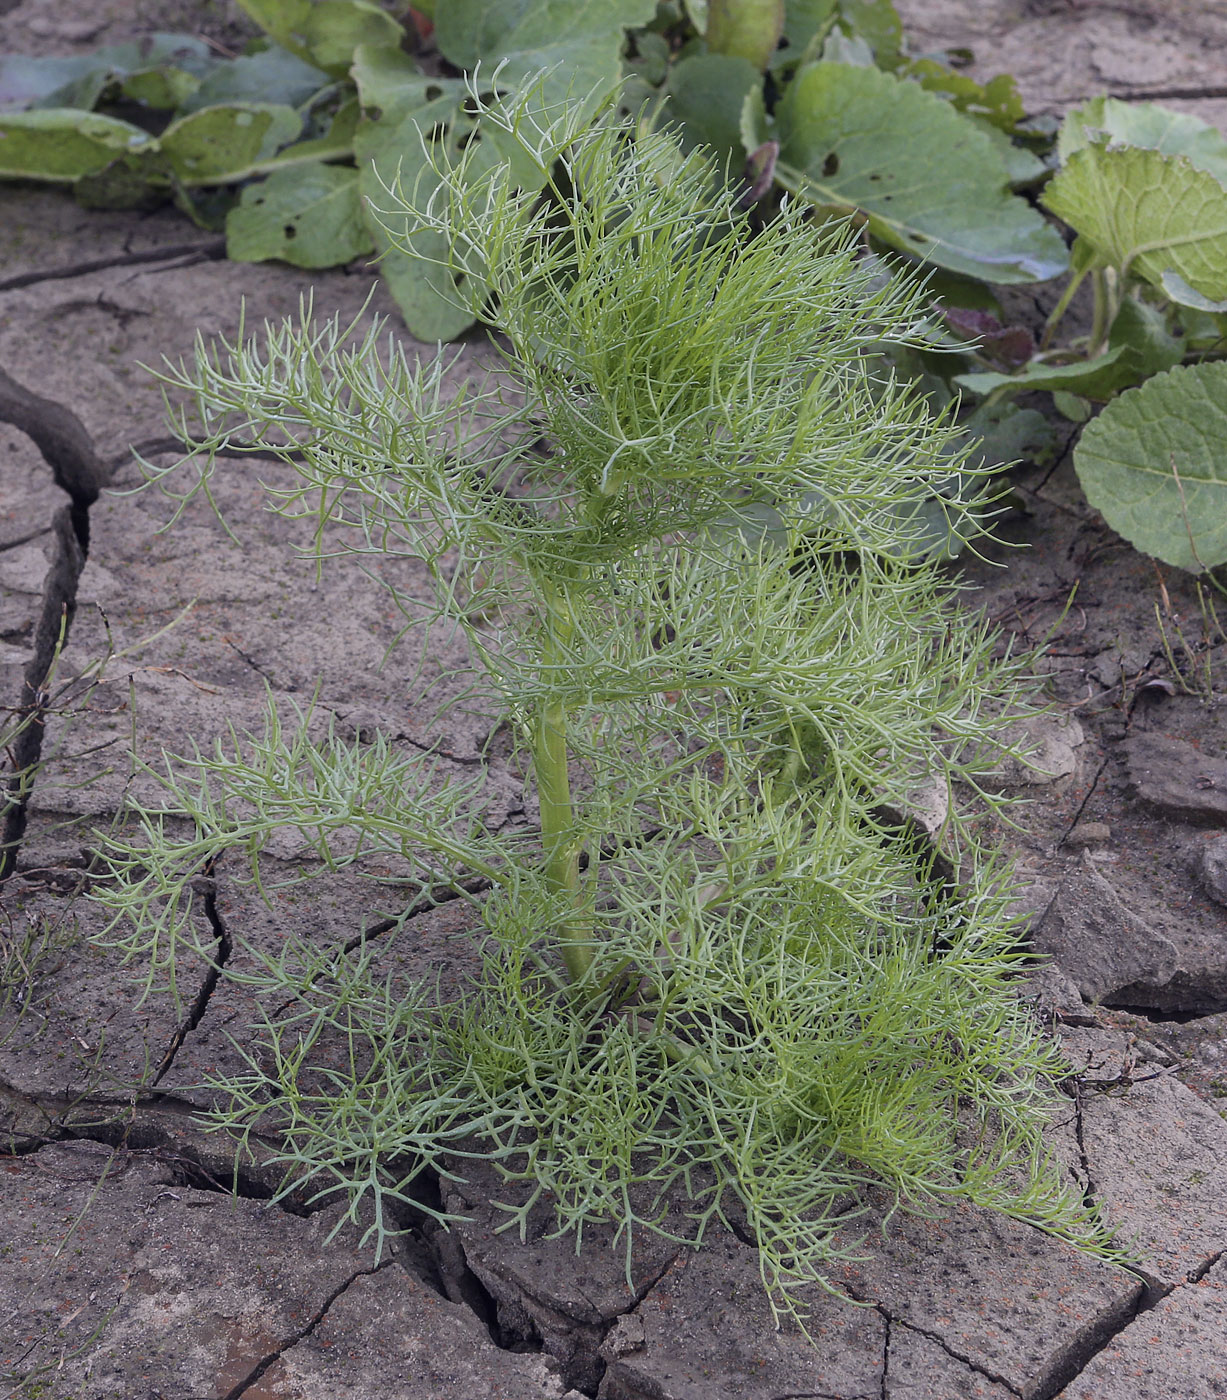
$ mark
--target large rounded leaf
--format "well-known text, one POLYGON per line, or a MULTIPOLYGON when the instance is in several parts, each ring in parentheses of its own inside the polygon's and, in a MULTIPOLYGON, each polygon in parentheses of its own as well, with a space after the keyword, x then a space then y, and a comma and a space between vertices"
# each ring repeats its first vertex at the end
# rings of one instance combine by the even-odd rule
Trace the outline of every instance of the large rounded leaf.
POLYGON ((480 62, 483 74, 489 74, 504 60, 503 86, 514 87, 531 75, 541 81, 543 102, 583 98, 595 90, 609 88, 618 80, 625 29, 647 23, 656 14, 656 0, 516 0, 492 5, 489 0, 448 0, 435 11, 435 37, 442 55, 459 68, 472 68, 480 62))
POLYGON ((1174 300, 1185 301, 1180 290, 1185 287, 1199 299, 1190 303, 1201 307, 1227 299, 1227 190, 1211 173, 1197 167, 1188 156, 1166 156, 1157 150, 1092 143, 1072 152, 1065 168, 1049 183, 1042 201, 1092 246, 1101 262, 1126 271, 1164 289, 1174 300))
POLYGON ((1068 257, 1060 235, 1024 201, 1009 193, 1009 174, 991 139, 938 96, 875 69, 824 62, 805 67, 789 87, 776 112, 781 150, 775 173, 784 184, 818 204, 860 210, 877 238, 926 262, 997 283, 1020 283, 1050 279, 1067 269, 1068 257))
POLYGON ((1086 497, 1114 529, 1138 549, 1172 565, 1195 572, 1227 563, 1227 362, 1175 368, 1116 398, 1084 431, 1073 458, 1086 497))

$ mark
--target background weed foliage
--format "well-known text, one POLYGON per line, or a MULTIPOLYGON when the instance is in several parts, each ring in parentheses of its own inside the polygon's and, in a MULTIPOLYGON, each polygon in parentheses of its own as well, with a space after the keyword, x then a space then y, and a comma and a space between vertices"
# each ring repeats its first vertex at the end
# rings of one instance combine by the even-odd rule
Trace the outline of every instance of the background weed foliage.
MULTIPOLYGON (((84 203, 115 207, 173 198, 200 225, 225 229, 229 256, 242 260, 280 259, 310 269, 373 255, 415 336, 447 341, 487 314, 486 303, 457 289, 445 232, 381 214, 382 190, 397 179, 426 199, 438 165, 474 148, 473 179, 515 154, 487 115, 537 84, 544 102, 621 87, 622 106, 642 123, 675 129, 686 150, 704 144, 768 221, 783 191, 809 202, 817 217, 854 220, 868 254, 924 266, 949 331, 942 343, 892 355, 897 370, 920 383, 938 408, 962 395, 965 439, 985 467, 1050 450, 1053 435, 1039 414, 1013 404, 1020 392, 1045 391, 1077 423, 1116 397, 1074 459, 1090 502, 1136 547, 1194 572, 1227 563, 1227 424, 1227 369, 1219 368, 1227 330, 1227 140, 1205 122, 1152 105, 1093 99, 1056 124, 1027 119, 1008 75, 980 85, 956 68, 957 54, 912 54, 891 0, 529 0, 455 0, 385 9, 367 0, 238 0, 265 36, 226 58, 191 36, 166 34, 72 58, 0 57, 0 176, 68 183, 84 203), (1042 343, 1004 312, 996 288, 1068 279, 1042 343), (1094 286, 1094 323, 1089 334, 1059 337, 1065 307, 1085 279, 1094 286), (1164 383, 1135 400, 1130 391, 1158 374, 1164 383), (483 103, 470 100, 465 74, 477 74, 483 103)), ((963 539, 937 530, 930 547, 957 550, 963 539)), ((516 170, 521 182, 544 179, 527 164, 516 170)))
POLYGON ((439 150, 424 205, 385 190, 382 208, 441 239, 460 290, 506 337, 503 379, 456 402, 442 394, 442 367, 411 362, 394 342, 306 316, 235 344, 199 345, 194 364, 166 370, 199 453, 152 477, 181 503, 209 486, 217 449, 241 440, 293 460, 299 484, 269 496, 278 513, 315 518, 318 552, 401 553, 427 561, 436 589, 417 641, 435 625, 457 628, 517 735, 540 828, 491 831, 482 823, 481 774, 460 784, 428 754, 345 740, 270 700, 264 731, 164 761, 164 805, 138 809, 107 847, 112 940, 164 982, 184 948, 211 956, 190 915, 210 876, 268 889, 267 843, 295 832, 303 857, 292 882, 342 866, 457 892, 484 933, 481 974, 453 1000, 380 977, 371 945, 349 963, 296 943, 274 958, 251 946, 222 971, 291 1008, 243 1037, 246 1071, 222 1083, 217 1125, 279 1142, 288 1190, 341 1199, 381 1237, 424 1166, 462 1176, 473 1154, 524 1186, 509 1224, 548 1200, 561 1233, 612 1220, 628 1253, 644 1230, 698 1242, 715 1220, 751 1230, 774 1307, 797 1314, 796 1285, 826 1278, 868 1184, 919 1210, 970 1199, 1102 1250, 1109 1246, 1076 1191, 1064 1186, 1040 1139, 1067 1066, 1012 989, 1022 958, 999 873, 978 854, 953 793, 1001 758, 994 736, 1017 704, 1019 663, 993 659, 993 638, 953 597, 927 550, 934 485, 964 471, 949 428, 881 369, 875 346, 923 344, 931 329, 922 294, 861 262, 847 232, 817 225, 793 202, 760 232, 708 160, 610 110, 553 103, 540 86, 514 104, 472 108, 510 159, 491 168, 484 143, 451 163, 439 150), (963 868, 956 886, 884 811, 905 808, 921 775, 948 789, 963 868))

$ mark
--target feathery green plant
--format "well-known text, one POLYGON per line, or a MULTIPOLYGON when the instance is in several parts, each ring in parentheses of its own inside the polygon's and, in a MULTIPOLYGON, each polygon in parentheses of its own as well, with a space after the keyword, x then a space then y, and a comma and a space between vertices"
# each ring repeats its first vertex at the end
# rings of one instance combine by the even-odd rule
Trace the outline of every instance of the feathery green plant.
POLYGON ((882 812, 905 807, 918 779, 971 782, 1000 755, 993 736, 1017 702, 1019 663, 992 659, 993 637, 956 599, 926 552, 934 490, 959 470, 948 429, 881 373, 876 346, 925 336, 922 295, 861 265, 851 240, 791 206, 756 234, 706 159, 609 116, 595 126, 529 101, 483 114, 497 136, 450 165, 433 149, 439 190, 420 208, 412 191, 388 191, 393 216, 441 233, 455 287, 503 333, 503 380, 455 401, 443 394, 443 362, 411 363, 395 341, 304 318, 209 349, 164 377, 191 400, 179 423, 201 454, 153 477, 181 503, 209 488, 217 449, 243 442, 278 448, 297 468, 297 485, 270 493, 273 510, 316 521, 315 549, 404 554, 426 561, 436 602, 422 617, 460 628, 520 739, 541 815, 537 833, 484 828, 479 783, 442 782, 432 757, 317 733, 270 701, 265 732, 165 762, 165 807, 135 809, 139 832, 109 842, 111 939, 169 976, 185 943, 208 956, 187 915, 205 870, 264 887, 263 851, 274 831, 295 830, 314 859, 299 875, 388 861, 468 900, 485 932, 481 977, 456 1000, 379 980, 369 944, 348 961, 301 946, 222 971, 294 1004, 261 1027, 215 1123, 279 1139, 287 1183, 373 1207, 378 1236, 424 1166, 462 1175, 466 1154, 488 1157, 528 1191, 508 1222, 551 1200, 559 1232, 614 1220, 628 1249, 641 1229, 698 1240, 713 1219, 749 1223, 774 1307, 798 1315, 797 1284, 826 1277, 855 1192, 875 1181, 915 1208, 964 1197, 1104 1249, 1099 1227, 1049 1162, 1040 1136, 1065 1066, 1009 985, 1023 958, 992 861, 977 860, 957 807, 949 820, 969 852, 956 889, 882 812), (167 811, 194 819, 194 837, 175 837, 167 811))

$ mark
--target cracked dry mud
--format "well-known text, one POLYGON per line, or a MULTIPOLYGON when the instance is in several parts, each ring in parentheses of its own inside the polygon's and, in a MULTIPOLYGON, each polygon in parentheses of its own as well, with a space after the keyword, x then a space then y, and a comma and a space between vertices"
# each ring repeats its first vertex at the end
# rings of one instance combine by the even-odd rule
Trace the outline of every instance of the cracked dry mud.
MULTIPOLYGON (((295 528, 262 512, 249 464, 227 464, 219 484, 238 542, 195 506, 166 534, 164 501, 124 492, 139 480, 130 445, 168 461, 158 395, 136 363, 186 353, 194 334, 233 330, 242 296, 252 319, 290 315, 310 281, 321 312, 354 313, 374 283, 362 265, 310 277, 283 266, 236 266, 174 213, 85 213, 54 191, 0 185, 0 704, 37 706, 43 770, 9 838, 21 842, 0 906, 0 1396, 172 1400, 468 1400, 821 1400, 1185 1400, 1227 1392, 1227 980, 1227 654, 1204 640, 1191 586, 1129 550, 1084 504, 1068 463, 1019 473, 1004 546, 968 570, 986 611, 1023 644, 1043 641, 1054 714, 1036 729, 1045 771, 999 775, 1032 798, 1002 842, 1017 859, 1032 943, 1053 960, 1025 989, 1053 1022, 1080 1072, 1053 1142, 1063 1163, 1135 1245, 1134 1270, 1092 1260, 1027 1227, 974 1210, 889 1221, 837 1280, 862 1306, 814 1295, 810 1341, 772 1326, 751 1246, 728 1233, 695 1252, 659 1245, 638 1257, 628 1287, 621 1252, 596 1233, 578 1260, 567 1242, 497 1235, 479 1172, 438 1190, 471 1221, 450 1235, 413 1218, 381 1263, 330 1213, 296 1197, 268 1207, 276 1182, 255 1142, 236 1168, 230 1145, 199 1130, 203 1077, 238 1065, 233 1037, 269 1006, 202 964, 181 969, 181 1005, 156 996, 135 1009, 130 969, 84 942, 96 913, 82 898, 91 836, 130 791, 128 748, 146 757, 256 722, 267 685, 285 706, 312 695, 352 734, 436 748, 461 776, 473 771, 490 719, 454 710, 444 732, 427 730, 414 708, 414 686, 448 671, 448 654, 380 663, 399 622, 375 580, 344 564, 316 576, 294 556, 295 528), (105 652, 107 630, 119 649, 153 637, 88 688, 72 680, 105 652), (72 629, 53 687, 41 674, 66 604, 72 629)), ((981 75, 1011 68, 1033 110, 1055 110, 1099 91, 1156 96, 1227 127, 1227 8, 1194 0, 899 1, 912 33, 926 43, 971 45, 981 75)), ((393 921, 359 881, 338 876, 269 912, 221 875, 204 911, 220 959, 242 968, 230 931, 271 950, 290 928, 346 958, 367 938, 388 977, 463 979, 474 955, 464 906, 405 893, 410 917, 393 921)), ((0 1, 0 49, 63 54, 161 27, 228 33, 226 6, 180 0, 0 1)), ((523 821, 523 788, 495 753, 486 798, 491 823, 523 821)), ((452 374, 479 372, 487 354, 474 337, 452 374)), ((412 589, 412 564, 378 565, 412 589)))

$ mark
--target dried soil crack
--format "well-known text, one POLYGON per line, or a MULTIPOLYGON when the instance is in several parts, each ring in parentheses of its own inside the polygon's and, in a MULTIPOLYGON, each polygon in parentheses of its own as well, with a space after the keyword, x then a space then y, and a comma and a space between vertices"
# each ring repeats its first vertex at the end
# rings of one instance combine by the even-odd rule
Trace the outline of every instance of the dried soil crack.
POLYGON ((0 280, 0 292, 15 290, 49 281, 71 279, 118 267, 162 262, 172 263, 177 267, 187 266, 194 262, 219 260, 225 256, 225 240, 220 238, 201 243, 173 245, 78 262, 58 268, 31 271, 0 280), (189 262, 177 261, 189 258, 189 262))
MULTIPOLYGON (((1001 1386, 1012 1394, 1023 1400, 1023 1393, 1003 1375, 982 1364, 951 1346, 940 1333, 894 1316, 882 1304, 874 1304, 875 1308, 883 1318, 889 1330, 896 1325, 923 1337, 932 1342, 953 1359, 959 1362, 976 1374, 1001 1386)), ((1045 1397, 1056 1392, 1045 1390, 1045 1397)))
POLYGON ((187 1015, 173 1033, 151 1082, 156 1086, 170 1069, 188 1034, 195 1030, 205 1016, 211 999, 232 951, 233 945, 229 929, 217 905, 212 860, 199 877, 204 883, 203 909, 216 939, 216 953, 208 968, 187 1015))
POLYGON ((386 1260, 376 1265, 355 1271, 330 1293, 319 1310, 302 1328, 298 1329, 258 1362, 246 1376, 217 1400, 237 1400, 261 1378, 269 1368, 275 1364, 285 1352, 312 1334, 320 1325, 333 1305, 358 1278, 373 1274, 392 1266, 394 1261, 386 1260))
POLYGON ((41 758, 46 719, 51 708, 51 696, 45 687, 58 652, 66 640, 75 611, 77 587, 86 558, 73 517, 74 507, 62 507, 53 518, 54 541, 52 562, 44 583, 42 604, 33 639, 33 653, 24 670, 18 703, 14 708, 15 732, 8 746, 10 770, 3 783, 3 818, 0 824, 0 885, 15 872, 27 824, 28 807, 41 758))
POLYGON ((26 830, 28 806, 41 757, 46 718, 52 703, 46 685, 58 653, 68 638, 76 606, 78 584, 89 550, 89 510, 109 477, 109 469, 98 456, 89 432, 69 408, 31 392, 0 368, 0 420, 17 428, 35 444, 71 503, 56 511, 49 527, 53 534, 52 559, 42 590, 42 604, 32 639, 32 655, 24 670, 20 694, 15 710, 15 732, 8 743, 10 771, 3 784, 4 809, 0 827, 0 885, 14 873, 26 830))

